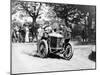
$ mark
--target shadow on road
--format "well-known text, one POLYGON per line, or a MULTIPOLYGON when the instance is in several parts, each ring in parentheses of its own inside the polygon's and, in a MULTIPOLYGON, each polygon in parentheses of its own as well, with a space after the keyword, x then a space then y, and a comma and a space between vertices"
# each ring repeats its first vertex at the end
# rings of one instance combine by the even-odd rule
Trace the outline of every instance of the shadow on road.
POLYGON ((88 59, 92 60, 92 61, 96 62, 96 52, 92 52, 88 57, 88 59))
MULTIPOLYGON (((46 58, 58 59, 63 59, 65 58, 58 56, 60 55, 53 54, 49 54, 46 58)), ((36 54, 35 54, 32 56, 40 58, 40 56, 36 54)))
POLYGON ((64 59, 64 58, 59 56, 59 55, 54 54, 50 54, 49 53, 48 58, 59 59, 64 59))

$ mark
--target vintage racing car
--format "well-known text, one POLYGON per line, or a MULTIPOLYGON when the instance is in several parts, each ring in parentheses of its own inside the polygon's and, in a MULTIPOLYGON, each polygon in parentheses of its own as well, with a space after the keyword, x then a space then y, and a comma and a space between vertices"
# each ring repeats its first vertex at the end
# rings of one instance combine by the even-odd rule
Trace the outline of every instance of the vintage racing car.
POLYGON ((37 46, 37 54, 41 57, 43 58, 46 57, 51 53, 56 54, 62 57, 67 60, 70 60, 72 58, 73 54, 73 52, 71 44, 69 43, 69 39, 64 38, 64 34, 63 36, 60 32, 52 31, 48 30, 50 29, 44 29, 43 33, 41 32, 39 32, 43 34, 39 40, 37 46))

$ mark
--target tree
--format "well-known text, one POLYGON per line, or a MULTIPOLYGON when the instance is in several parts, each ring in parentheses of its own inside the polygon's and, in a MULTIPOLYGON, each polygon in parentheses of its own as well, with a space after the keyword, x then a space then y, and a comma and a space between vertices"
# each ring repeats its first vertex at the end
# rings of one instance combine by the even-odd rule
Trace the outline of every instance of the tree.
POLYGON ((32 23, 30 29, 31 34, 32 32, 32 36, 36 36, 37 39, 37 28, 36 19, 39 15, 39 11, 42 5, 41 3, 32 2, 18 1, 18 4, 21 5, 22 9, 26 11, 26 12, 32 19, 32 23))
POLYGON ((31 2, 20 1, 20 4, 25 11, 30 15, 31 18, 32 16, 33 22, 33 26, 35 24, 36 20, 36 19, 39 15, 39 11, 42 5, 41 3, 31 2))
POLYGON ((72 5, 68 5, 62 4, 64 5, 60 4, 57 4, 59 5, 55 5, 55 9, 54 9, 57 14, 57 16, 61 18, 61 19, 65 19, 65 21, 66 25, 71 27, 71 25, 72 23, 77 24, 80 20, 80 18, 81 14, 80 16, 81 12, 76 8, 75 9, 72 5))

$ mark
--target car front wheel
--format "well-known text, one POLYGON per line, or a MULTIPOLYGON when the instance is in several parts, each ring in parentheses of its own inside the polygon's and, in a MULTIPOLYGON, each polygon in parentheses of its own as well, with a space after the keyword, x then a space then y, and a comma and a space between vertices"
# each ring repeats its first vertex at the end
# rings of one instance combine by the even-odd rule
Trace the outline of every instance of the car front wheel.
POLYGON ((43 58, 46 57, 47 57, 48 53, 48 48, 47 41, 43 40, 41 41, 40 41, 38 50, 39 49, 38 51, 39 55, 39 56, 43 58))
POLYGON ((65 49, 63 55, 64 59, 69 60, 72 58, 73 54, 73 52, 71 44, 69 44, 69 43, 65 45, 65 49))

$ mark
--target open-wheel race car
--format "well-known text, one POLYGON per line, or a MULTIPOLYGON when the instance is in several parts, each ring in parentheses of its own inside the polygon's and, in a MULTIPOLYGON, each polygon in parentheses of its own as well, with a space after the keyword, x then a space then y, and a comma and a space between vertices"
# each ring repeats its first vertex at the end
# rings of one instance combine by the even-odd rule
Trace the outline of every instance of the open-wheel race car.
POLYGON ((49 33, 46 31, 45 32, 44 30, 43 35, 39 41, 38 40, 37 48, 37 52, 40 57, 44 58, 48 56, 49 54, 53 54, 52 53, 60 56, 67 60, 70 60, 72 58, 73 54, 73 52, 71 44, 69 43, 69 39, 65 39, 63 35, 57 32, 53 32, 49 33))

